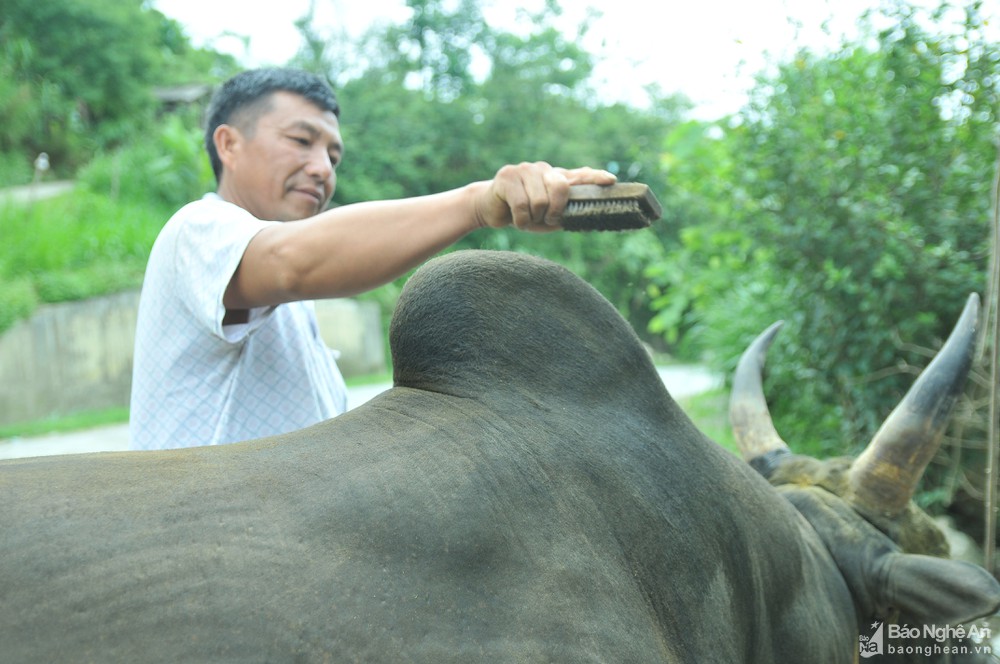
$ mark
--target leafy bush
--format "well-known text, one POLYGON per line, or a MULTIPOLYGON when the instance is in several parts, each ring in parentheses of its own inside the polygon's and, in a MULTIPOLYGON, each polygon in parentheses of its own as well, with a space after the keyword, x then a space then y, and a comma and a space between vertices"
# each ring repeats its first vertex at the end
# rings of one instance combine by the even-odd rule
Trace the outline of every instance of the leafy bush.
POLYGON ((177 116, 168 117, 150 139, 98 157, 81 172, 77 188, 69 195, 22 205, 10 202, 0 207, 0 284, 0 332, 30 313, 37 303, 75 300, 140 286, 149 251, 160 228, 177 208, 214 187, 214 178, 201 145, 200 133, 177 116))
MULTIPOLYGON (((800 310, 790 332, 803 351, 789 361, 807 365, 821 376, 812 406, 817 412, 834 406, 843 410, 839 432, 826 432, 849 447, 868 440, 913 378, 899 363, 922 366, 927 360, 902 348, 902 342, 933 348, 947 335, 969 292, 981 290, 988 255, 990 194, 1000 86, 975 59, 997 62, 998 46, 979 42, 972 21, 963 37, 927 34, 915 10, 900 6, 893 15, 893 27, 876 34, 878 50, 850 44, 828 58, 801 53, 761 87, 747 111, 738 185, 753 202, 744 218, 771 276, 768 283, 789 310, 800 310), (952 70, 960 59, 968 65, 958 78, 952 70)), ((787 426, 797 432, 814 425, 815 417, 802 418, 802 385, 786 379, 775 391, 800 411, 787 426)))
POLYGON ((19 154, 0 152, 0 187, 23 185, 31 182, 33 175, 33 167, 31 162, 19 154))
POLYGON ((10 327, 19 320, 29 315, 34 309, 37 304, 37 296, 31 280, 26 278, 4 278, 0 283, 0 332, 10 327))
POLYGON ((0 332, 31 312, 37 303, 71 300, 115 292, 140 285, 148 254, 158 231, 173 212, 173 208, 125 201, 114 201, 82 189, 77 189, 71 194, 27 205, 7 204, 0 207, 0 234, 4 239, 0 249, 0 332))
POLYGON ((186 124, 180 116, 169 116, 164 118, 156 133, 109 153, 103 154, 86 166, 79 174, 79 181, 90 190, 107 196, 174 208, 178 208, 214 188, 214 179, 208 159, 203 148, 201 130, 186 124))
POLYGON ((985 40, 975 6, 966 9, 959 34, 950 33, 939 13, 927 17, 902 2, 885 9, 887 30, 875 30, 827 55, 804 51, 760 78, 749 103, 718 141, 692 144, 675 132, 668 144, 668 155, 679 155, 667 175, 689 193, 676 201, 678 215, 687 222, 680 235, 681 246, 666 264, 650 266, 658 311, 652 322, 665 334, 673 334, 727 373, 752 337, 779 317, 788 321, 775 347, 768 389, 778 428, 792 441, 810 441, 827 452, 854 452, 871 436, 912 380, 912 368, 926 365, 926 358, 903 344, 934 348, 945 337, 969 293, 983 288, 989 242, 990 194, 1000 103, 1000 81, 993 74, 1000 59, 1000 47, 985 40))

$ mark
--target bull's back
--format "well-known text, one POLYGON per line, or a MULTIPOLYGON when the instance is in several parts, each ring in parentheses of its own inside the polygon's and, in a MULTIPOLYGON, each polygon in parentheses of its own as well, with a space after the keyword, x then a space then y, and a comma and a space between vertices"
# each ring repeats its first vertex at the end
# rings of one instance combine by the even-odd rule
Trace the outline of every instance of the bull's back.
POLYGON ((663 444, 633 439, 664 423, 639 419, 593 439, 590 421, 560 422, 558 413, 519 408, 520 418, 502 417, 478 401, 396 389, 368 406, 300 433, 223 448, 26 460, 0 465, 0 636, 12 661, 113 660, 349 661, 398 659, 414 661, 746 661, 775 651, 771 638, 800 608, 779 601, 808 569, 787 569, 789 551, 762 551, 763 540, 791 538, 791 529, 740 511, 774 508, 760 484, 730 486, 742 478, 680 423, 677 439, 663 444))

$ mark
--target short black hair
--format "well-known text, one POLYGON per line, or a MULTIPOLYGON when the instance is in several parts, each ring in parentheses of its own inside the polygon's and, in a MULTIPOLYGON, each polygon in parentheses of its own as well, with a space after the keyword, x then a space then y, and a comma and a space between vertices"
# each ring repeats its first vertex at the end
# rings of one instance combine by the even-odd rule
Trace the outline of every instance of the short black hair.
POLYGON ((320 76, 302 70, 290 68, 263 68, 241 72, 221 85, 214 94, 206 114, 205 145, 217 183, 221 180, 222 166, 213 138, 216 128, 223 124, 230 124, 237 114, 263 102, 275 92, 284 91, 300 95, 325 111, 329 111, 339 118, 340 109, 335 95, 330 85, 320 76))

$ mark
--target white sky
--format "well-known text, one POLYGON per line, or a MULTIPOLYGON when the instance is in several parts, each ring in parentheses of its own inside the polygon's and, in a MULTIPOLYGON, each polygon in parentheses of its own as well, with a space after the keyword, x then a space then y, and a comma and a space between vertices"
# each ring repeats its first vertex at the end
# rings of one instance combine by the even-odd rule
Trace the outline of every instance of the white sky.
MULTIPOLYGON (((696 116, 710 120, 738 110, 753 82, 753 76, 776 57, 787 56, 802 44, 817 48, 837 45, 842 34, 852 34, 858 16, 878 0, 604 0, 560 0, 567 26, 582 19, 588 6, 596 6, 604 15, 589 31, 584 47, 602 59, 594 78, 600 90, 612 100, 642 103, 644 86, 655 82, 665 93, 682 92, 696 103, 696 116)), ((234 54, 245 66, 282 65, 296 53, 301 41, 293 22, 308 12, 309 0, 249 3, 244 0, 153 0, 154 7, 182 24, 196 45, 207 45, 234 54), (223 36, 228 32, 248 37, 248 48, 239 40, 223 36)), ((381 23, 400 23, 409 16, 403 0, 316 0, 315 26, 323 33, 344 29, 352 36, 381 23)), ((540 7, 540 0, 485 0, 486 16, 493 24, 516 30, 518 9, 540 7)), ((1000 2, 996 5, 991 27, 1000 29, 1000 2)))

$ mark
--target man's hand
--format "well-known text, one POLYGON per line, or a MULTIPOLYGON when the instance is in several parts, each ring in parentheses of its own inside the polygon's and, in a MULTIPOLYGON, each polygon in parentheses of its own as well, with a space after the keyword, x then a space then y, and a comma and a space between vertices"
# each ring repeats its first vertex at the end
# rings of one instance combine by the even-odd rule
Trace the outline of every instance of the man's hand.
POLYGON ((526 163, 505 166, 498 171, 490 185, 476 201, 475 208, 476 219, 481 227, 503 227, 511 224, 524 231, 545 232, 560 229, 562 213, 567 203, 570 185, 583 184, 609 185, 616 182, 616 177, 609 172, 588 167, 569 169, 554 167, 544 162, 526 163))

